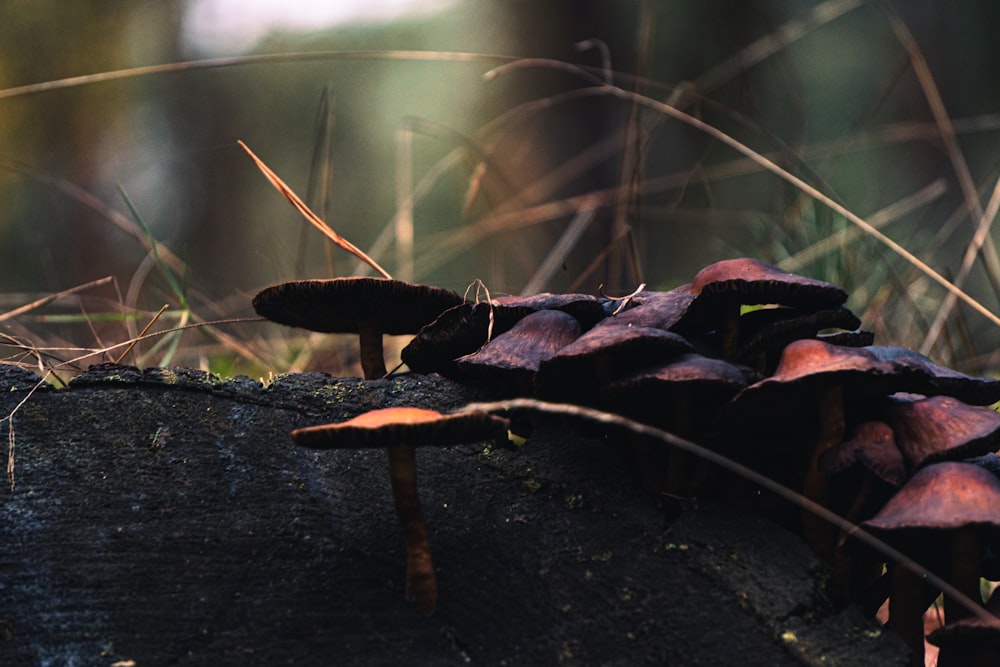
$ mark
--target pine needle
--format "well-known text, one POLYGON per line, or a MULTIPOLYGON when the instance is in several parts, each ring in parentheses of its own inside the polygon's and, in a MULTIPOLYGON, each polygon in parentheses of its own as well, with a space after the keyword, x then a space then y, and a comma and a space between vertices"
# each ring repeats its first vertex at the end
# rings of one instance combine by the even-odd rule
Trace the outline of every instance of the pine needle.
POLYGON ((247 152, 274 187, 316 228, 341 248, 354 255, 370 266, 385 278, 393 277, 364 252, 342 237, 313 212, 290 187, 285 184, 243 141, 238 140, 239 145, 247 152))

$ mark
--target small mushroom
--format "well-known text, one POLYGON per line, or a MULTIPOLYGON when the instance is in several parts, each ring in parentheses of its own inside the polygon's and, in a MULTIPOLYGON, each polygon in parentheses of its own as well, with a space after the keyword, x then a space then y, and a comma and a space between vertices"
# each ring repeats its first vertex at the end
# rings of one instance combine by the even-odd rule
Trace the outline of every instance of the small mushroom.
POLYGON ((897 444, 911 473, 920 467, 933 462, 975 457, 997 450, 1000 446, 1000 414, 988 408, 968 405, 957 399, 947 396, 926 397, 912 395, 891 397, 882 417, 893 429, 897 444))
POLYGON ((941 394, 957 398, 965 403, 973 405, 990 405, 1000 400, 1000 379, 970 376, 952 369, 938 365, 922 354, 904 347, 887 345, 882 346, 872 345, 865 348, 878 358, 913 371, 926 379, 926 385, 913 388, 913 392, 928 395, 937 395, 941 394))
POLYGON ((946 618, 946 625, 935 630, 927 636, 927 641, 939 647, 937 667, 995 667, 1000 659, 1000 592, 996 588, 985 606, 985 610, 993 615, 993 619, 985 619, 978 616, 972 616, 951 622, 946 618))
POLYGON ((603 307, 594 297, 580 294, 542 294, 533 296, 501 296, 488 301, 476 303, 468 302, 445 311, 432 322, 423 327, 401 351, 402 360, 414 371, 424 373, 437 372, 449 377, 455 377, 455 359, 475 353, 490 340, 508 331, 524 317, 540 310, 558 310, 572 315, 585 330, 604 317, 603 307))
POLYGON ((681 352, 693 351, 693 345, 678 334, 658 328, 617 324, 616 318, 605 321, 612 324, 596 326, 540 363, 536 380, 537 395, 542 399, 593 404, 596 400, 601 387, 612 379, 642 367, 667 361, 681 352))
POLYGON ((786 272, 756 259, 740 258, 717 262, 699 271, 691 281, 690 290, 696 297, 687 315, 688 321, 699 320, 714 329, 718 347, 726 358, 732 359, 739 339, 741 305, 774 304, 814 310, 839 306, 847 300, 847 293, 836 285, 786 272))
POLYGON ((314 449, 363 448, 385 447, 388 451, 391 483, 397 515, 402 526, 406 550, 406 581, 405 598, 427 613, 433 612, 437 597, 437 588, 426 527, 419 503, 416 480, 415 447, 428 445, 447 446, 488 440, 506 432, 509 424, 505 419, 485 413, 471 412, 447 415, 431 410, 409 407, 390 407, 371 411, 344 422, 296 429, 290 434, 297 444, 314 449))
MULTIPOLYGON (((846 428, 848 403, 867 402, 909 389, 912 384, 912 373, 881 360, 863 349, 834 346, 814 339, 802 339, 786 346, 774 375, 743 389, 733 400, 731 409, 736 420, 743 418, 756 422, 774 421, 775 410, 779 410, 783 421, 793 422, 798 418, 806 433, 812 431, 814 440, 806 467, 803 488, 807 498, 829 507, 829 476, 818 469, 819 460, 826 452, 842 441, 846 428)), ((830 546, 836 542, 832 526, 806 513, 803 518, 803 528, 807 542, 822 556, 831 558, 830 546)))
POLYGON ((383 347, 383 334, 396 335, 413 334, 444 311, 464 302, 462 297, 449 290, 385 278, 349 277, 342 278, 293 281, 265 288, 254 297, 253 305, 257 313, 275 322, 326 333, 355 333, 359 334, 361 365, 366 379, 377 379, 386 375, 383 347))
POLYGON ((542 310, 527 315, 509 330, 491 340, 476 352, 456 359, 456 372, 461 380, 485 384, 484 388, 494 394, 504 396, 534 394, 534 378, 541 364, 580 336, 580 326, 577 320, 567 313, 556 310, 542 310))
MULTIPOLYGON (((981 548, 984 541, 995 542, 1000 531, 1000 481, 991 473, 975 465, 956 462, 945 462, 923 466, 875 516, 860 525, 932 570, 946 571, 945 580, 973 601, 980 601, 981 548)), ((889 625, 900 634, 915 653, 923 655, 923 613, 926 607, 922 581, 908 567, 892 563, 889 625)), ((967 610, 945 595, 945 617, 951 621, 966 617, 967 610)))

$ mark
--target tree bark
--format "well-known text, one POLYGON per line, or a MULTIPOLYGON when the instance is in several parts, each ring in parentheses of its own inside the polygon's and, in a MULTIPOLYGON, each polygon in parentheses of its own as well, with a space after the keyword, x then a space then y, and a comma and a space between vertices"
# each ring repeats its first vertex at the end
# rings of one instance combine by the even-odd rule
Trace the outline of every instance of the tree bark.
MULTIPOLYGON (((555 423, 544 425, 519 450, 479 445, 419 450, 420 490, 439 582, 438 609, 429 617, 403 601, 405 560, 382 451, 310 451, 295 447, 288 434, 295 427, 342 420, 374 407, 413 405, 447 411, 481 396, 436 376, 413 375, 371 382, 312 374, 279 376, 266 387, 244 377, 224 382, 196 371, 99 367, 73 381, 69 389, 39 388, 0 427, 13 427, 15 488, 0 490, 0 655, 6 665, 151 665, 594 664, 817 664, 902 665, 900 645, 852 613, 836 613, 818 596, 817 565, 797 539, 764 520, 726 508, 670 507, 640 490, 637 468, 622 444, 568 435, 555 423)), ((0 376, 0 416, 12 413, 38 378, 6 366, 0 376)))

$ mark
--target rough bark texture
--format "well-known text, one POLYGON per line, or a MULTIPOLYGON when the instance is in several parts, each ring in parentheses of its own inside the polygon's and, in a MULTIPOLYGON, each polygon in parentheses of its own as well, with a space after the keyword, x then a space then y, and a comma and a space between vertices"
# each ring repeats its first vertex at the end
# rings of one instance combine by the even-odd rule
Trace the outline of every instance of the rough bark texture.
MULTIPOLYGON (((436 377, 412 376, 369 382, 312 374, 280 376, 266 388, 245 378, 222 382, 194 371, 97 368, 65 390, 40 389, 14 414, 16 488, 0 490, 0 662, 5 665, 457 665, 462 664, 903 665, 901 644, 851 612, 836 613, 820 594, 820 569, 797 539, 765 520, 728 508, 686 506, 678 512, 640 489, 634 463, 620 445, 568 435, 555 421, 543 425, 519 451, 468 446, 418 451, 420 491, 439 580, 439 607, 428 617, 403 601, 404 546, 393 511, 385 455, 382 451, 311 452, 295 447, 287 434, 293 427, 342 420, 371 408, 400 404, 449 409, 470 400, 470 391, 436 377)), ((23 399, 35 380, 13 368, 0 379, 2 417, 23 399)))

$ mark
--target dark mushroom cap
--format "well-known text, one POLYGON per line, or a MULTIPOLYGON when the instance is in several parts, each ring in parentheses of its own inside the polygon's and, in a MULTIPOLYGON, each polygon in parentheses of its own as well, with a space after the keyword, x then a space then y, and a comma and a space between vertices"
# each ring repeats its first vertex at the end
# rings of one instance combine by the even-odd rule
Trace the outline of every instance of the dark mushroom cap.
POLYGON ((677 425, 678 417, 671 406, 680 406, 690 413, 684 420, 699 425, 717 412, 721 406, 747 383, 742 370, 730 362, 693 353, 682 353, 665 362, 648 367, 615 379, 600 388, 601 400, 614 411, 637 416, 648 423, 677 425))
POLYGON ((896 445, 893 431, 888 424, 878 421, 869 421, 858 424, 844 441, 822 455, 818 463, 819 471, 826 473, 839 473, 859 465, 870 471, 880 479, 898 488, 906 480, 907 472, 902 453, 896 445))
POLYGON ((629 307, 616 315, 604 319, 595 326, 623 326, 652 327, 666 330, 679 329, 694 301, 694 297, 688 285, 683 285, 672 290, 663 292, 651 291, 644 291, 629 301, 629 307))
POLYGON ((981 658, 983 662, 970 661, 961 664, 980 665, 993 665, 1000 650, 1000 592, 996 588, 984 606, 986 611, 994 615, 993 619, 988 620, 975 615, 950 622, 927 635, 927 641, 943 649, 972 649, 967 655, 981 658))
POLYGON ((693 350, 691 343, 678 334, 653 327, 627 326, 596 326, 559 350, 552 356, 540 363, 536 380, 536 389, 539 397, 554 400, 569 400, 595 396, 600 382, 643 366, 666 360, 680 353, 693 350))
POLYGON ((850 347, 863 347, 872 345, 874 341, 874 332, 863 330, 856 330, 854 331, 832 332, 823 332, 816 335, 817 339, 829 344, 850 347))
POLYGON ((691 282, 691 289, 699 301, 723 300, 747 305, 760 304, 774 304, 810 308, 820 308, 841 305, 847 300, 847 293, 841 288, 830 283, 786 272, 768 264, 752 258, 739 258, 716 262, 698 272, 691 282))
POLYGON ((879 359, 865 349, 836 346, 814 339, 801 339, 786 345, 773 375, 747 387, 739 395, 735 400, 756 406, 763 401, 768 405, 779 396, 793 394, 800 396, 824 387, 842 385, 855 394, 869 396, 888 395, 900 391, 908 391, 913 385, 910 373, 879 359))
POLYGON ((888 502, 876 516, 862 523, 863 527, 880 534, 908 531, 949 530, 970 526, 980 527, 992 532, 1000 531, 1000 480, 987 471, 974 465, 957 462, 944 462, 926 466, 917 471, 888 502))
POLYGON ((783 307, 758 309, 740 316, 740 333, 738 345, 734 356, 738 360, 745 360, 756 354, 777 352, 795 340, 814 337, 821 331, 827 329, 855 330, 861 323, 860 319, 848 309, 843 306, 812 311, 808 309, 783 307))
POLYGON ((954 398, 946 396, 922 397, 896 397, 890 400, 882 418, 893 428, 896 441, 911 471, 919 467, 933 462, 975 457, 996 450, 1000 447, 1000 414, 983 407, 968 405, 954 398))
POLYGON ((475 353, 492 338, 507 332, 519 321, 531 313, 547 309, 563 311, 573 316, 585 330, 604 317, 603 307, 594 297, 580 294, 541 294, 527 297, 517 296, 498 297, 489 302, 465 303, 443 312, 433 321, 423 327, 401 351, 401 358, 411 370, 422 373, 437 372, 447 375, 454 375, 454 360, 475 353))
POLYGON ((386 447, 403 444, 413 446, 443 446, 484 441, 505 433, 510 425, 506 419, 488 413, 478 412, 443 414, 432 410, 410 407, 390 407, 367 412, 341 423, 314 426, 293 430, 291 435, 297 444, 313 449, 368 448, 386 447))
POLYGON ((457 359, 455 366, 460 379, 485 385, 486 389, 504 393, 526 393, 532 383, 539 364, 576 339, 580 334, 580 326, 576 319, 564 312, 556 310, 543 310, 529 314, 507 331, 496 337, 474 353, 457 359))
POLYGON ((893 363, 900 367, 912 370, 928 379, 925 386, 913 390, 924 395, 941 394, 952 396, 972 405, 989 405, 1000 400, 1000 380, 992 378, 970 376, 952 369, 936 364, 920 353, 900 346, 880 346, 872 345, 865 348, 880 359, 893 363))
POLYGON ((446 310, 462 303, 462 297, 450 290, 391 279, 367 277, 341 278, 292 281, 265 288, 254 297, 253 306, 257 313, 274 322, 326 333, 358 333, 359 322, 377 320, 383 333, 393 335, 413 334, 446 310))

